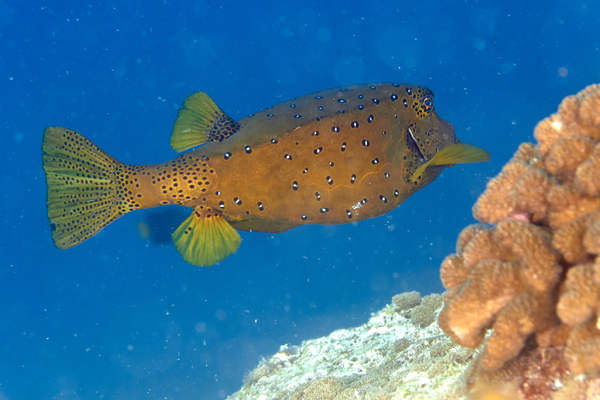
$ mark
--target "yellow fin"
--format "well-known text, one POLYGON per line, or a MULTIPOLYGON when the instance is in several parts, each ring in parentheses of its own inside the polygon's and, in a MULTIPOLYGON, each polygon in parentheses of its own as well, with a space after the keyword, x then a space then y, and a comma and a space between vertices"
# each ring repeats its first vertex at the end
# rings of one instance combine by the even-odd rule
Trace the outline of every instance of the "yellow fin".
POLYGON ((450 145, 437 152, 435 156, 417 168, 417 169, 411 176, 410 181, 413 181, 423 174, 426 168, 430 166, 443 165, 450 165, 468 163, 489 161, 491 156, 488 152, 480 147, 468 144, 461 143, 450 145))
POLYGON ((50 220, 52 237, 56 246, 61 249, 66 249, 76 245, 93 236, 104 227, 128 211, 119 207, 117 167, 122 164, 103 151, 99 147, 77 132, 59 127, 50 127, 45 129, 42 147, 42 161, 48 187, 47 196, 48 217, 50 220))
POLYGON ((183 107, 179 110, 177 119, 175 121, 170 140, 170 145, 175 151, 180 152, 204 143, 211 141, 221 141, 232 135, 239 129, 239 125, 222 111, 210 97, 206 93, 199 91, 189 96, 184 102, 183 107))
POLYGON ((224 218, 221 212, 204 206, 196 206, 193 212, 177 229, 172 236, 175 246, 182 256, 185 261, 196 266, 211 266, 222 261, 231 254, 236 252, 241 242, 241 237, 237 232, 224 218))

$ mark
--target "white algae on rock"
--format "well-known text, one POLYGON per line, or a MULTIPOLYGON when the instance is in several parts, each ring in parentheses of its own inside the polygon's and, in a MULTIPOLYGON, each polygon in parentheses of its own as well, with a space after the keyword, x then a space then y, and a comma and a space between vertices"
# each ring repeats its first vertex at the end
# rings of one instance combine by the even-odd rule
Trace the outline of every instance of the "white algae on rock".
POLYGON ((227 399, 232 400, 335 400, 354 399, 375 400, 398 399, 458 399, 463 397, 465 372, 474 351, 457 346, 442 332, 437 324, 437 315, 442 305, 441 296, 436 294, 425 297, 421 300, 416 292, 396 296, 391 304, 372 316, 367 323, 359 327, 335 331, 326 337, 306 341, 300 346, 281 346, 279 352, 269 358, 262 360, 256 369, 249 373, 242 388, 227 399))

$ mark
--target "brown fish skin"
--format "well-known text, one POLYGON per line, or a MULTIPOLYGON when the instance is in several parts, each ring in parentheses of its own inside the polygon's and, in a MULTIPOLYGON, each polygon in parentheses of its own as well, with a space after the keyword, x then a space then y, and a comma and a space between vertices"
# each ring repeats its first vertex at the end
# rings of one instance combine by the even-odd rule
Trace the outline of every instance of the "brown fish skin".
POLYGON ((307 95, 280 104, 239 121, 240 129, 230 138, 221 142, 210 142, 190 153, 197 157, 209 157, 208 164, 215 172, 211 188, 207 191, 205 204, 222 211, 228 220, 245 222, 232 225, 237 229, 272 232, 302 224, 341 224, 379 216, 392 210, 414 193, 434 180, 444 167, 430 167, 416 183, 409 182, 408 178, 417 166, 434 155, 436 150, 457 142, 452 125, 439 117, 433 108, 433 93, 427 88, 411 85, 376 84, 338 88, 307 95), (411 126, 416 142, 407 131, 411 126))
POLYGON ((416 183, 408 180, 416 167, 433 156, 436 150, 458 142, 451 124, 439 117, 433 107, 433 93, 427 88, 414 85, 377 84, 352 86, 327 90, 303 96, 274 106, 238 121, 239 130, 232 136, 220 142, 210 142, 167 163, 147 166, 123 166, 122 176, 129 209, 147 208, 168 204, 190 206, 205 205, 222 212, 236 229, 270 232, 278 232, 302 224, 344 224, 386 214, 437 177, 445 166, 430 167, 416 183), (129 182, 127 178, 135 172, 138 180, 129 182))
MULTIPOLYGON (((277 105, 235 122, 224 114, 218 115, 208 137, 211 141, 170 161, 161 164, 134 166, 118 162, 80 134, 63 128, 47 128, 43 145, 43 162, 48 184, 48 211, 55 243, 60 248, 66 249, 87 239, 120 216, 133 210, 171 204, 195 207, 198 220, 224 217, 236 229, 269 232, 280 232, 302 224, 343 224, 383 215, 396 207, 417 191, 433 181, 446 166, 430 166, 414 181, 409 180, 414 171, 444 147, 458 142, 452 125, 436 115, 432 90, 421 86, 383 83, 335 88, 303 96, 277 105)), ((211 259, 217 262, 227 256, 223 253, 211 259)), ((233 245, 226 253, 234 252, 237 245, 233 245)), ((191 235, 195 223, 189 225, 191 235)))

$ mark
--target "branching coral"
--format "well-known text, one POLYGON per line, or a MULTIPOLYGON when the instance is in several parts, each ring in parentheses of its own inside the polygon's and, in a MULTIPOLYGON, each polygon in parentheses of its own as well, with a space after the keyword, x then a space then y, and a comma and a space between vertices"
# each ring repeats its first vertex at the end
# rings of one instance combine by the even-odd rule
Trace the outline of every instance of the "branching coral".
POLYGON ((486 230, 476 225, 467 228, 462 235, 473 236, 457 255, 449 256, 443 264, 441 274, 444 285, 448 288, 447 297, 448 302, 440 317, 440 325, 459 344, 470 347, 479 346, 488 328, 495 328, 488 341, 482 360, 483 366, 488 369, 495 369, 518 354, 528 336, 535 332, 548 328, 552 321, 553 289, 557 284, 561 270, 557 262, 558 257, 551 245, 550 235, 542 228, 519 220, 507 220, 499 223, 494 230, 486 230), (457 270, 463 277, 462 282, 452 274, 457 270))
POLYGON ((518 355, 529 337, 534 337, 538 346, 562 348, 571 372, 597 378, 600 373, 600 237, 600 85, 592 85, 576 95, 564 98, 557 113, 539 123, 533 133, 539 144, 524 143, 498 176, 491 180, 473 208, 473 215, 481 222, 492 226, 477 224, 465 228, 458 238, 456 253, 446 258, 441 267, 442 282, 447 289, 444 308, 439 317, 440 326, 459 344, 474 348, 482 343, 488 329, 493 329, 486 342, 480 365, 487 370, 496 370, 518 355))
POLYGON ((509 218, 522 215, 529 217, 533 221, 542 221, 547 218, 549 207, 546 194, 556 185, 556 180, 544 169, 538 149, 532 143, 524 143, 519 148, 513 158, 503 169, 500 175, 489 182, 486 190, 479 198, 473 209, 474 217, 485 223, 496 223, 509 218))

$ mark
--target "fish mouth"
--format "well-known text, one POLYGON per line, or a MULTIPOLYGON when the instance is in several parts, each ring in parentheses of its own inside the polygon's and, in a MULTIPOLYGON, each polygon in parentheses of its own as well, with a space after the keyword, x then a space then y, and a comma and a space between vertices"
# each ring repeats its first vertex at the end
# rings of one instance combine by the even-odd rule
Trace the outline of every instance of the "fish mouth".
POLYGON ((415 132, 414 124, 412 124, 407 127, 408 136, 406 136, 413 140, 412 141, 414 145, 417 150, 420 157, 423 161, 427 161, 427 159, 425 155, 419 146, 414 132, 415 132))

